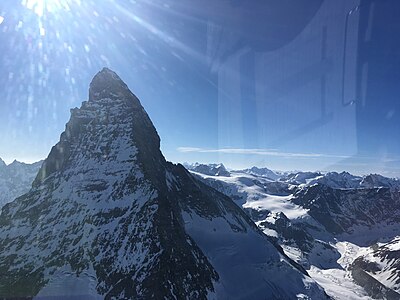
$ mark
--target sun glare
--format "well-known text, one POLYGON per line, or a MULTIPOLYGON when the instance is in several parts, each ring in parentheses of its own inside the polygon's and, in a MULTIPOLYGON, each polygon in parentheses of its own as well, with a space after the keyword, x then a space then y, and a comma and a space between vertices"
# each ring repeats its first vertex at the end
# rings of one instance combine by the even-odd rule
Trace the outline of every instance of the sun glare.
POLYGON ((82 1, 78 0, 22 0, 22 5, 35 12, 39 17, 43 17, 46 13, 54 13, 60 10, 70 11, 72 5, 80 5, 82 1))

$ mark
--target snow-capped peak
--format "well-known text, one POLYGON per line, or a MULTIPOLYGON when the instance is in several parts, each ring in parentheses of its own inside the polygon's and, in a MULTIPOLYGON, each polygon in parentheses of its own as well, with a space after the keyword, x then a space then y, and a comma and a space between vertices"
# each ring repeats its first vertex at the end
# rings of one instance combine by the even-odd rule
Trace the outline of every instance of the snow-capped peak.
POLYGON ((246 169, 238 171, 236 172, 241 172, 253 175, 264 177, 274 180, 278 179, 280 176, 280 175, 273 171, 265 167, 263 168, 259 168, 255 166, 254 166, 249 169, 246 169))
POLYGON ((392 178, 388 178, 378 174, 370 174, 368 175, 363 177, 362 181, 360 182, 360 186, 369 188, 374 187, 387 187, 391 188, 400 187, 400 181, 397 179, 392 178))
POLYGON ((205 164, 196 163, 192 164, 186 164, 185 167, 189 170, 206 175, 211 176, 220 176, 229 177, 230 175, 229 171, 226 168, 222 163, 217 163, 205 164))
POLYGON ((329 173, 321 174, 319 175, 314 178, 309 179, 305 182, 309 185, 313 185, 317 183, 322 184, 328 186, 332 188, 342 189, 353 188, 358 188, 360 184, 362 178, 358 176, 351 175, 350 173, 346 172, 336 173, 338 172, 327 172, 329 173))

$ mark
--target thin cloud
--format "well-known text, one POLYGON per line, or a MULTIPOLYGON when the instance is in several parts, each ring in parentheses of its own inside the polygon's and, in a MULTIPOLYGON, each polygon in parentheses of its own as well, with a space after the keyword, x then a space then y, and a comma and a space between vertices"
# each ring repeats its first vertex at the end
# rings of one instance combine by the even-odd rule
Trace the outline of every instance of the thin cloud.
POLYGON ((232 148, 210 149, 191 147, 178 147, 177 150, 182 153, 212 153, 235 154, 255 155, 270 156, 282 157, 291 158, 347 158, 350 156, 339 155, 335 155, 316 153, 304 153, 282 152, 275 149, 252 149, 232 148))

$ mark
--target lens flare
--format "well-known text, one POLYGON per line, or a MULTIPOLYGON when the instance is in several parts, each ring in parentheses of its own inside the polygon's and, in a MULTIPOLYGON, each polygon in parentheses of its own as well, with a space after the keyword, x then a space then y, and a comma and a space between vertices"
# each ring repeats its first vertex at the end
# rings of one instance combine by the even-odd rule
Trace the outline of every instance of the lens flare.
POLYGON ((73 6, 76 5, 81 5, 81 1, 79 0, 22 0, 21 4, 35 12, 39 17, 43 17, 45 14, 50 13, 56 13, 56 12, 61 10, 70 11, 73 6))

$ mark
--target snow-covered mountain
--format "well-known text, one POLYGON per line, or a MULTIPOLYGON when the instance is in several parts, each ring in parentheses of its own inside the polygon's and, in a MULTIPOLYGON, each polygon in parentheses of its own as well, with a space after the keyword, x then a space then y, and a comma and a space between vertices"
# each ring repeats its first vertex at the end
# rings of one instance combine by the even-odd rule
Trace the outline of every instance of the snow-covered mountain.
POLYGON ((384 187, 391 188, 400 189, 400 181, 397 179, 392 178, 388 178, 378 174, 369 174, 371 175, 364 176, 361 181, 360 184, 361 187, 371 188, 374 187, 384 187))
POLYGON ((340 189, 335 189, 322 185, 317 184, 301 190, 294 194, 292 202, 308 210, 308 214, 324 226, 327 231, 335 234, 342 233, 350 233, 354 231, 356 226, 372 226, 383 222, 387 224, 396 223, 400 221, 400 194, 399 190, 391 190, 390 188, 340 189))
POLYGON ((302 172, 292 173, 274 180, 253 173, 238 171, 231 171, 231 177, 227 178, 194 173, 200 180, 232 198, 253 220, 264 232, 281 245, 287 255, 306 268, 313 278, 325 288, 329 295, 336 299, 368 299, 377 298, 400 299, 398 287, 399 282, 400 266, 396 256, 399 252, 394 251, 400 226, 400 190, 397 185, 399 181, 378 175, 355 176, 345 172, 340 173, 302 172), (368 266, 372 256, 380 262, 375 270, 376 274, 369 273, 368 266), (381 248, 375 251, 369 249, 378 243, 381 248), (382 246, 388 242, 391 248, 382 246), (372 253, 368 257, 364 253, 372 253))
POLYGON ((138 100, 115 73, 105 68, 90 83, 89 100, 71 111, 71 118, 60 138, 41 167, 30 191, 4 207, 0 217, 0 298, 23 298, 48 299, 59 296, 86 299, 301 299, 327 299, 322 288, 309 277, 304 269, 287 257, 279 246, 261 232, 245 213, 229 198, 197 180, 180 165, 174 165, 166 161, 160 151, 160 139, 150 119, 138 100))
POLYGON ((388 178, 378 174, 371 174, 363 176, 359 176, 353 175, 347 172, 301 172, 303 171, 290 172, 274 171, 265 167, 259 168, 254 166, 247 169, 227 171, 226 167, 222 164, 202 164, 196 163, 192 164, 184 163, 185 168, 193 172, 211 176, 218 176, 229 177, 231 174, 235 176, 251 175, 260 179, 264 179, 272 181, 278 181, 297 186, 310 186, 316 184, 321 184, 336 189, 345 189, 366 188, 385 187, 393 189, 400 189, 400 181, 396 178, 388 178))
POLYGON ((222 163, 216 164, 199 164, 201 163, 187 164, 188 163, 184 164, 185 168, 191 171, 201 173, 206 175, 215 176, 223 176, 228 177, 231 175, 230 174, 222 163))
POLYGON ((310 181, 315 180, 321 177, 323 175, 319 172, 293 172, 295 173, 290 173, 285 176, 281 178, 281 181, 287 182, 289 183, 298 185, 299 184, 308 184, 310 181))
POLYGON ((35 177, 40 167, 42 162, 39 162, 31 164, 27 164, 15 161, 8 165, 5 164, 3 160, 0 159, 0 208, 5 204, 24 194, 28 192, 35 177))
POLYGON ((320 174, 313 178, 310 178, 306 181, 307 185, 313 185, 318 183, 335 189, 350 189, 362 187, 361 185, 362 177, 353 175, 347 172, 338 173, 336 172, 329 172, 324 174, 320 174))
POLYGON ((276 180, 282 176, 283 175, 278 172, 276 172, 264 167, 265 168, 259 168, 255 166, 252 167, 248 169, 239 170, 236 172, 241 173, 247 173, 247 174, 259 176, 268 178, 274 180, 276 180))

